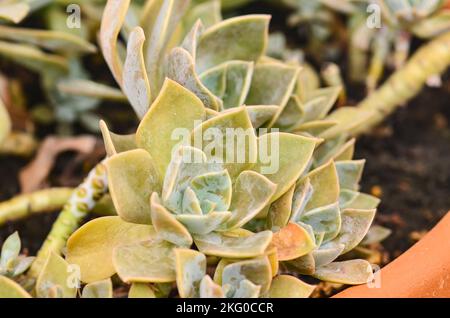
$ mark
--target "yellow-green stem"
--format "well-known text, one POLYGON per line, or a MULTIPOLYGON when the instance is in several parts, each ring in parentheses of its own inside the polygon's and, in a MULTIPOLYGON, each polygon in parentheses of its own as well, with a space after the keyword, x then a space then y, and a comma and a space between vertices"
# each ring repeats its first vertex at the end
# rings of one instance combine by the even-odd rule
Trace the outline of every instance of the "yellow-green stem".
POLYGON ((31 215, 36 214, 55 211, 61 208, 69 199, 73 191, 73 188, 53 188, 34 192, 32 193, 20 195, 9 200, 0 203, 0 226, 7 222, 22 219, 31 215))
POLYGON ((74 192, 58 217, 40 250, 28 273, 29 278, 36 278, 39 274, 48 256, 49 252, 54 252, 60 254, 65 245, 68 238, 79 226, 88 213, 93 209, 96 204, 107 191, 107 185, 106 168, 102 162, 97 165, 89 174, 85 180, 74 192))
POLYGON ((426 82, 431 76, 443 73, 447 69, 450 64, 450 31, 431 41, 418 50, 403 67, 397 71, 377 90, 361 102, 357 107, 363 111, 373 111, 374 115, 366 122, 353 132, 356 135, 369 131, 395 110, 398 106, 402 105, 419 93, 426 82))

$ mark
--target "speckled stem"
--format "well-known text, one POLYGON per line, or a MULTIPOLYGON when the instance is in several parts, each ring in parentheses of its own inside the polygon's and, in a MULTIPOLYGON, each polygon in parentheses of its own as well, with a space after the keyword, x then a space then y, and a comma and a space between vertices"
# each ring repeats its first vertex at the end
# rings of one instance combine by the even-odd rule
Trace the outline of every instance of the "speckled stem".
POLYGON ((447 69, 450 64, 450 32, 447 32, 426 44, 416 52, 404 66, 396 72, 377 90, 366 98, 357 106, 362 110, 366 110, 375 111, 375 113, 365 124, 361 126, 353 133, 357 135, 368 131, 378 124, 398 107, 402 105, 419 93, 426 82, 431 76, 443 73, 447 69))
POLYGON ((39 274, 45 262, 50 251, 60 253, 64 247, 69 236, 75 231, 86 216, 94 207, 107 190, 107 179, 106 168, 103 161, 91 171, 83 183, 75 189, 68 202, 53 225, 51 230, 47 237, 29 271, 28 276, 35 279, 39 274))
POLYGON ((55 211, 62 208, 69 199, 74 189, 70 188, 51 188, 17 196, 7 201, 0 203, 0 227, 7 222, 19 220, 35 214, 55 211))

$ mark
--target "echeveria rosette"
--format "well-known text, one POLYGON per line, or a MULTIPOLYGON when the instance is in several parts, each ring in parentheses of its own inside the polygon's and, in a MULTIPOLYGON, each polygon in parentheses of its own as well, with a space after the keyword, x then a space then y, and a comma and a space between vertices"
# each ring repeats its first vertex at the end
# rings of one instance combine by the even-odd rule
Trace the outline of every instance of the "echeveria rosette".
MULTIPOLYGON (((236 108, 207 119, 206 110, 200 100, 191 92, 175 82, 167 79, 159 95, 142 121, 130 145, 136 145, 140 148, 118 152, 116 146, 123 147, 125 137, 116 142, 118 136, 110 134, 104 126, 105 142, 111 156, 107 163, 110 192, 119 216, 94 220, 82 227, 68 241, 68 262, 81 266, 82 281, 91 282, 107 278, 116 272, 126 283, 164 283, 178 281, 180 295, 192 295, 179 286, 191 285, 179 280, 179 271, 188 270, 185 266, 177 266, 180 256, 217 257, 239 266, 239 259, 253 259, 264 273, 272 273, 274 253, 270 246, 273 234, 269 229, 255 233, 242 228, 294 184, 307 167, 311 159, 317 140, 312 138, 283 133, 271 133, 257 138, 245 107, 236 108), (213 127, 224 131, 228 128, 250 130, 249 143, 245 149, 245 163, 217 163, 217 158, 209 157, 201 149, 185 144, 176 145, 178 141, 172 139, 172 129, 187 128, 192 137, 213 127), (263 166, 255 152, 257 142, 275 137, 279 140, 281 153, 278 173, 265 176, 261 173, 263 166), (122 236, 123 227, 135 226, 150 230, 148 238, 129 243, 114 239, 122 236), (103 265, 93 266, 93 255, 101 252, 86 245, 101 244, 108 242, 108 256, 97 258, 103 265), (101 229, 107 221, 117 223, 117 228, 101 234, 101 229), (88 244, 89 236, 110 236, 116 237, 104 237, 88 244), (199 251, 190 250, 193 242, 199 251), (194 127, 194 121, 200 121, 199 125, 194 127)), ((226 296, 256 294, 256 285, 250 281, 238 287, 225 282, 226 296)), ((270 278, 261 292, 267 292, 270 285, 270 278)), ((235 280, 228 278, 228 269, 224 275, 226 282, 235 280)), ((206 291, 208 284, 204 282, 202 290, 206 291)), ((200 295, 199 289, 194 291, 195 295, 200 295)), ((198 276, 203 280, 206 273, 198 276)))

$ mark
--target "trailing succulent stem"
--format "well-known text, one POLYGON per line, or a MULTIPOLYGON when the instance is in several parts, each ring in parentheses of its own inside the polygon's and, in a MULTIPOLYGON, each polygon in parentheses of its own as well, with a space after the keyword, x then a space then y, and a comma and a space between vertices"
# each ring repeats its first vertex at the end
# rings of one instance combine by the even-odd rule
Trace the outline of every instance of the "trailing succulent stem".
POLYGON ((369 111, 373 113, 366 123, 354 131, 355 134, 366 132, 378 124, 398 107, 417 95, 428 79, 432 76, 440 74, 446 70, 450 64, 450 32, 448 32, 432 40, 419 49, 402 68, 397 71, 378 89, 361 102, 357 107, 362 111, 369 111))
POLYGON ((0 226, 11 221, 16 221, 34 214, 38 214, 44 212, 51 212, 62 208, 67 202, 73 193, 73 189, 69 188, 53 188, 39 191, 32 193, 20 195, 4 202, 0 203, 0 226))
POLYGON ((66 205, 53 225, 51 230, 47 237, 38 254, 36 259, 28 273, 30 277, 37 277, 42 269, 42 267, 47 259, 50 252, 60 254, 66 243, 67 238, 72 234, 74 230, 78 228, 81 222, 89 212, 107 191, 107 183, 106 170, 103 163, 99 163, 89 174, 83 183, 75 189, 66 205))

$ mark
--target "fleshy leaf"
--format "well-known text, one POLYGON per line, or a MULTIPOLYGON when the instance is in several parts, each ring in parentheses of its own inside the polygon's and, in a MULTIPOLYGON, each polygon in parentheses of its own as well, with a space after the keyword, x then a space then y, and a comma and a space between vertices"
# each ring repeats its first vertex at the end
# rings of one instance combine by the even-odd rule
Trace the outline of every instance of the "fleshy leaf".
POLYGON ((305 223, 311 225, 315 233, 323 232, 324 234, 323 240, 326 242, 335 238, 338 234, 340 230, 341 226, 341 221, 339 205, 336 201, 336 203, 326 206, 314 209, 307 212, 301 216, 300 220, 305 223))
POLYGON ((247 15, 228 19, 212 26, 204 32, 200 39, 197 54, 197 69, 200 73, 212 67, 231 60, 256 61, 262 56, 267 45, 269 16, 267 15, 247 15))
POLYGON ((249 117, 245 107, 239 107, 223 113, 206 121, 193 130, 192 139, 195 147, 203 150, 209 160, 220 163, 224 163, 224 167, 228 172, 233 181, 243 171, 248 169, 256 162, 257 156, 257 139, 249 117), (200 142, 200 146, 195 144, 200 142))
POLYGON ((361 109, 356 107, 340 107, 335 111, 325 118, 328 120, 336 121, 337 124, 321 133, 318 137, 326 139, 334 138, 340 134, 348 132, 352 133, 365 123, 365 122, 375 115, 374 111, 370 110, 361 109))
POLYGON ((223 224, 232 216, 232 212, 211 212, 205 215, 181 214, 176 216, 177 220, 181 222, 188 229, 190 233, 195 234, 204 235, 216 230, 223 224))
POLYGON ((113 257, 113 261, 114 267, 122 281, 129 283, 158 283, 173 282, 176 280, 174 255, 173 251, 174 247, 170 242, 155 240, 143 241, 132 244, 119 246, 114 248, 113 257))
POLYGON ((128 295, 128 298, 156 298, 155 292, 154 291, 149 284, 143 283, 133 283, 130 288, 128 295))
POLYGON ((72 274, 69 268, 69 264, 60 256, 51 251, 45 264, 36 281, 36 296, 39 298, 47 298, 52 297, 52 289, 58 289, 59 294, 58 296, 62 298, 75 298, 77 293, 77 283, 79 282, 71 282, 72 274), (70 286, 71 283, 75 286, 70 286))
POLYGON ((236 258, 247 258, 261 256, 269 245, 272 239, 272 232, 268 231, 265 231, 245 237, 240 237, 230 236, 225 233, 212 233, 202 236, 198 235, 194 236, 194 241, 199 250, 206 255, 212 255, 221 257, 236 258))
POLYGON ((154 191, 161 192, 161 186, 159 182, 159 177, 151 156, 145 151, 141 149, 137 149, 118 154, 108 159, 107 166, 109 186, 110 192, 117 212, 120 217, 128 222, 144 224, 151 224, 150 205, 150 196, 154 191))
POLYGON ((143 53, 143 48, 145 39, 144 30, 140 27, 136 27, 129 36, 127 47, 127 54, 123 69, 123 90, 139 118, 143 118, 150 106, 151 100, 152 100, 151 91, 148 78, 146 71, 143 53))
POLYGON ((221 286, 217 284, 213 281, 209 275, 205 275, 202 280, 201 279, 199 294, 200 292, 200 298, 223 298, 225 297, 221 286))
POLYGON ((148 151, 154 159, 162 181, 164 178, 168 164, 171 160, 173 148, 180 142, 176 138, 184 137, 188 138, 188 136, 178 135, 177 132, 184 134, 186 130, 188 134, 193 129, 197 121, 201 122, 205 117, 205 110, 201 101, 192 93, 174 81, 167 79, 159 95, 141 122, 137 131, 136 140, 139 147, 148 151))
POLYGON ((130 4, 130 0, 108 0, 105 7, 101 24, 100 33, 100 46, 101 46, 103 55, 117 83, 122 87, 123 77, 123 63, 118 53, 118 48, 117 44, 120 31, 124 23, 128 8, 130 4))
POLYGON ((309 100, 305 101, 304 108, 305 115, 302 119, 302 122, 306 122, 323 119, 328 113, 332 107, 335 103, 338 97, 342 87, 327 87, 329 88, 318 89, 313 91, 308 94, 308 99, 309 100))
POLYGON ((233 298, 258 298, 260 294, 261 288, 262 287, 254 284, 249 280, 245 279, 246 280, 241 280, 238 287, 233 295, 233 298))
POLYGON ((330 242, 334 244, 342 244, 346 246, 342 252, 344 254, 351 250, 359 244, 363 239, 367 233, 372 222, 374 218, 376 210, 366 210, 346 209, 341 212, 342 223, 341 230, 337 238, 330 242))
POLYGON ((106 279, 108 280, 104 280, 87 284, 83 289, 81 298, 112 298, 113 296, 113 288, 111 279, 106 279))
MULTIPOLYGON (((166 207, 173 212, 178 214, 183 210, 184 193, 189 187, 191 180, 197 176, 217 171, 223 171, 223 168, 219 164, 208 163, 205 154, 199 149, 188 146, 184 146, 177 149, 173 156, 171 161, 167 169, 166 176, 164 180, 162 195, 162 199, 165 206, 166 207)), ((202 202, 198 202, 201 209, 206 209, 206 201, 202 202)), ((195 206, 191 206, 195 210, 195 206)), ((191 204, 194 201, 190 200, 191 204)), ((211 202, 210 205, 215 203, 211 202)), ((209 206, 213 208, 215 206, 209 206)))
POLYGON ((259 64, 255 65, 252 81, 249 93, 245 102, 250 105, 275 105, 279 106, 278 112, 274 117, 269 125, 270 128, 276 121, 288 102, 294 88, 299 70, 299 68, 279 63, 269 63, 267 64, 259 64))
POLYGON ((198 298, 200 295, 200 285, 202 280, 206 274, 206 259, 205 255, 194 250, 186 249, 175 249, 175 258, 176 280, 179 294, 181 298, 198 298))
POLYGON ((153 225, 157 233, 158 237, 179 246, 189 247, 193 242, 192 238, 189 232, 161 203, 157 193, 155 191, 151 197, 151 217, 153 225))
POLYGON ((137 147, 135 141, 135 134, 127 135, 120 135, 110 132, 105 122, 102 119, 100 122, 100 127, 104 141, 105 147, 108 157, 124 152, 138 148, 137 147))
POLYGON ((235 61, 231 61, 226 63, 226 88, 224 93, 222 97, 223 101, 223 105, 225 109, 230 108, 242 106, 244 103, 250 88, 253 72, 253 62, 235 61))
POLYGON ((9 262, 15 259, 19 256, 21 248, 21 241, 18 232, 16 231, 7 238, 4 242, 1 251, 0 264, 0 268, 7 268, 9 262))
POLYGON ((273 235, 272 246, 277 247, 277 256, 280 261, 284 261, 293 260, 298 258, 309 253, 315 248, 315 244, 314 239, 309 235, 305 229, 299 225, 294 223, 290 223, 281 229, 273 235))
POLYGON ((345 247, 343 244, 339 244, 328 247, 325 245, 323 246, 319 249, 313 251, 312 254, 314 258, 316 267, 327 265, 332 262, 341 254, 345 247))
POLYGON ((307 298, 311 295, 314 290, 316 286, 307 284, 296 278, 292 276, 286 275, 279 275, 273 279, 268 295, 269 298, 307 298))
POLYGON ((226 224, 226 229, 235 229, 241 227, 256 216, 270 201, 276 189, 276 185, 264 176, 253 171, 243 171, 238 177, 234 186, 230 210, 233 214, 226 224))
POLYGON ((354 200, 353 200, 345 207, 348 209, 352 209, 367 210, 374 209, 378 206, 381 201, 379 198, 363 193, 359 193, 354 200))
POLYGON ((292 212, 290 218, 291 221, 295 222, 299 221, 301 216, 304 212, 306 206, 312 196, 314 191, 309 178, 307 177, 302 179, 299 183, 295 185, 295 190, 293 194, 292 205, 292 212))
POLYGON ((4 276, 0 276, 0 298, 31 298, 31 296, 18 284, 12 280, 4 276))
MULTIPOLYGON (((219 172, 213 172, 206 174, 198 176, 192 179, 190 183, 190 188, 195 192, 196 196, 201 203, 205 200, 208 200, 215 203, 215 207, 214 210, 218 212, 228 211, 231 202, 232 194, 231 180, 228 171, 224 170, 219 172)), ((203 213, 207 213, 205 210, 203 213)))
POLYGON ((377 225, 373 225, 368 231, 368 232, 365 237, 361 243, 361 245, 368 245, 380 242, 387 238, 392 232, 390 229, 377 225))
POLYGON ((278 106, 272 105, 256 105, 254 106, 247 106, 246 108, 253 126, 256 129, 262 126, 272 118, 276 114, 278 110, 278 106))
POLYGON ((338 202, 340 189, 337 171, 334 162, 330 160, 330 162, 310 172, 306 177, 309 178, 314 191, 311 198, 308 203, 306 207, 305 211, 309 211, 309 210, 338 202))
POLYGON ((75 264, 79 266, 81 271, 81 280, 87 283, 99 281, 110 277, 116 272, 112 263, 112 257, 113 249, 117 246, 150 239, 157 236, 152 226, 146 225, 140 225, 124 222, 119 216, 112 216, 95 219, 87 223, 71 235, 67 243, 67 254, 66 258, 69 264, 75 264))
POLYGON ((57 87, 60 92, 67 95, 79 96, 88 97, 94 99, 98 99, 110 101, 124 102, 128 102, 127 98, 120 89, 103 84, 91 81, 92 80, 73 78, 69 78, 67 79, 63 79, 57 83, 57 87))
POLYGON ((351 285, 355 285, 367 283, 373 280, 373 273, 371 265, 367 261, 363 260, 349 260, 351 261, 335 262, 331 263, 327 265, 317 268, 313 276, 319 279, 335 283, 347 284, 351 285))
POLYGON ((349 207, 352 203, 358 197, 360 193, 355 191, 343 189, 343 190, 340 191, 339 202, 340 208, 343 209, 349 207))
POLYGON ((267 257, 262 257, 254 259, 239 261, 227 265, 223 268, 222 277, 222 286, 230 285, 235 292, 239 288, 240 284, 243 280, 248 280, 254 284, 260 286, 262 294, 268 291, 272 279, 272 275, 270 263, 267 257))
MULTIPOLYGON (((287 131, 294 127, 301 119, 304 113, 303 105, 299 97, 293 94, 289 99, 285 107, 280 113, 277 118, 275 124, 272 125, 279 128, 283 131, 287 131)), ((299 130, 305 130, 304 127, 299 127, 299 130)))
POLYGON ((202 102, 204 106, 218 111, 222 106, 222 102, 206 87, 203 84, 197 76, 195 69, 195 63, 192 56, 184 49, 180 47, 175 47, 168 56, 167 67, 167 76, 181 85, 185 87, 195 94, 202 102))
POLYGON ((271 181, 277 185, 277 189, 272 199, 272 202, 279 198, 295 183, 307 167, 312 157, 313 152, 316 145, 316 140, 311 138, 284 133, 270 133, 259 137, 259 156, 257 165, 252 169, 264 175, 271 181))
POLYGON ((357 191, 359 187, 359 183, 362 176, 363 171, 365 163, 365 160, 355 160, 353 161, 342 161, 336 162, 336 169, 338 174, 340 186, 341 189, 347 189, 357 191))
POLYGON ((277 231, 288 224, 291 214, 295 185, 293 185, 288 191, 270 206, 267 219, 267 228, 273 231, 277 231))
POLYGON ((203 212, 199 201, 194 191, 189 187, 187 187, 184 192, 183 197, 182 206, 182 210, 183 214, 187 214, 199 216, 202 216, 203 212))
POLYGON ((286 262, 286 266, 287 265, 289 269, 300 274, 307 275, 312 275, 315 271, 315 260, 311 252, 307 254, 298 258, 297 259, 286 262))
POLYGON ((158 91, 161 84, 163 69, 161 66, 164 62, 164 55, 175 30, 181 18, 189 6, 189 1, 184 1, 170 0, 158 1, 158 14, 153 16, 154 22, 151 28, 151 32, 148 36, 148 41, 146 45, 146 63, 151 89, 154 92, 158 91))

